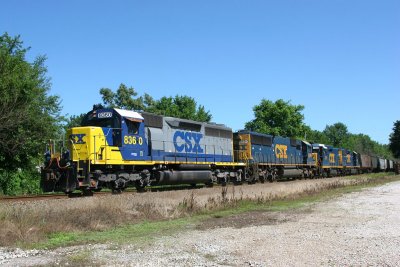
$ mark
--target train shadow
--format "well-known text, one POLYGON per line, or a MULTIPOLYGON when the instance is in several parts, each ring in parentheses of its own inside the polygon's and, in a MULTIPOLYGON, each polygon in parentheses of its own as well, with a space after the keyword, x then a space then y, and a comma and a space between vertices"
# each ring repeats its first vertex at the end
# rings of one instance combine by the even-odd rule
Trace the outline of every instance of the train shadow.
POLYGON ((204 188, 207 186, 203 184, 197 184, 195 185, 172 185, 158 186, 147 188, 146 189, 147 192, 158 192, 169 191, 186 190, 199 189, 204 188))

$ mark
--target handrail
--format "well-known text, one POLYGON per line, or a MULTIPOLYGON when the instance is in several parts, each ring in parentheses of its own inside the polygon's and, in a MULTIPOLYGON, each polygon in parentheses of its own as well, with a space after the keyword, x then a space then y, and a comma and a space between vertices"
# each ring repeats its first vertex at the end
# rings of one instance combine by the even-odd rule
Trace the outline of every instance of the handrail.
POLYGON ((72 147, 74 150, 78 158, 77 164, 77 168, 79 171, 80 163, 80 155, 77 150, 73 141, 72 140, 68 140, 71 142, 72 146, 72 147))

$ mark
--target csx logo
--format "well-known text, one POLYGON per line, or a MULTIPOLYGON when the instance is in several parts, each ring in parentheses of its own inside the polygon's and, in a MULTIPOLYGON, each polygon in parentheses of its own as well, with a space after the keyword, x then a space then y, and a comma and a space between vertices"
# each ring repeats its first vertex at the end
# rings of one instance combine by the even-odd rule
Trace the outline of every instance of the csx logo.
POLYGON ((180 131, 176 131, 173 137, 173 140, 176 151, 178 152, 199 153, 203 153, 203 150, 200 145, 200 140, 202 139, 203 135, 200 133, 188 132, 180 131))
POLYGON ((87 135, 85 134, 71 134, 70 137, 70 141, 71 139, 72 143, 77 144, 83 144, 87 143, 82 139, 87 135))
POLYGON ((276 157, 281 158, 287 159, 288 158, 287 153, 287 147, 286 145, 278 144, 275 147, 275 151, 276 157))

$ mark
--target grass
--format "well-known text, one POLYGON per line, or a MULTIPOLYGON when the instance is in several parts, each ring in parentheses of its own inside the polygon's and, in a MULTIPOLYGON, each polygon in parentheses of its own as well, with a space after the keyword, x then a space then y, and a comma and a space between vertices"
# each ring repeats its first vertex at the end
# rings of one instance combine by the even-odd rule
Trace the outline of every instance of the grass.
POLYGON ((352 175, 343 177, 344 179, 353 180, 359 179, 359 178, 363 176, 369 179, 378 179, 382 177, 383 176, 395 176, 395 173, 391 172, 387 172, 389 173, 370 173, 363 175, 352 175))
MULTIPOLYGON (((99 243, 106 243, 121 244, 125 243, 146 244, 160 235, 169 235, 184 229, 190 229, 209 218, 222 218, 251 211, 282 211, 299 208, 318 201, 323 201, 344 194, 393 181, 400 180, 400 176, 384 174, 370 174, 366 175, 350 176, 337 180, 322 179, 296 189, 294 183, 268 184, 264 187, 250 186, 238 187, 234 186, 210 189, 201 195, 203 191, 193 190, 182 192, 170 192, 143 194, 138 194, 126 197, 122 196, 110 196, 102 198, 78 199, 56 202, 45 202, 33 204, 24 204, 0 208, 0 239, 1 245, 17 245, 23 247, 45 249, 51 249, 64 246, 99 243), (285 188, 281 191, 271 190, 272 186, 285 188), (287 188, 294 188, 293 192, 287 193, 287 188), (263 189, 271 189, 268 193, 263 189)), ((77 259, 74 265, 79 265, 77 259)))
POLYGON ((84 250, 79 252, 68 256, 66 260, 70 265, 75 266, 86 266, 85 263, 87 264, 88 260, 89 259, 91 258, 91 254, 90 251, 86 250, 84 250))
POLYGON ((111 242, 118 244, 130 242, 140 243, 144 244, 151 240, 162 233, 164 236, 175 232, 180 229, 185 228, 191 223, 197 222, 197 218, 180 218, 178 219, 163 221, 156 221, 152 222, 150 221, 134 224, 130 224, 113 228, 105 231, 94 231, 83 233, 72 232, 68 233, 57 233, 50 236, 49 239, 41 243, 33 244, 31 248, 46 249, 79 244, 87 244, 111 242))

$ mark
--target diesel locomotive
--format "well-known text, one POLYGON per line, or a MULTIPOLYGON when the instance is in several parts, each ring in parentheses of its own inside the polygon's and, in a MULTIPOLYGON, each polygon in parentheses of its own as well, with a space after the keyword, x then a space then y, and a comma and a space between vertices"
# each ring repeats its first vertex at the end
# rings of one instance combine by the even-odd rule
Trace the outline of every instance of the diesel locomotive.
POLYGON ((138 190, 150 185, 193 184, 202 183, 209 185, 217 182, 222 184, 232 181, 236 183, 241 182, 243 178, 244 163, 234 161, 233 140, 232 129, 220 124, 203 123, 194 121, 132 111, 119 109, 94 108, 83 117, 81 127, 70 128, 67 133, 68 140, 66 148, 57 154, 52 147, 46 152, 45 166, 42 170, 42 187, 45 192, 54 191, 73 192, 76 188, 88 193, 99 190, 104 187, 111 188, 114 192, 118 192, 133 184, 138 190))
POLYGON ((272 181, 283 178, 310 178, 354 174, 364 172, 393 170, 394 161, 367 155, 360 155, 355 152, 322 144, 312 144, 305 141, 247 131, 240 131, 233 133, 232 129, 221 124, 208 123, 127 110, 94 106, 92 110, 85 115, 80 126, 67 130, 65 146, 56 151, 54 143, 50 143, 46 152, 44 165, 41 171, 41 186, 44 192, 61 192, 70 193, 80 189, 85 195, 108 187, 117 193, 130 186, 134 186, 140 191, 150 185, 203 184, 210 186, 216 183, 224 185, 229 182, 237 184, 244 182, 250 183, 272 181))

